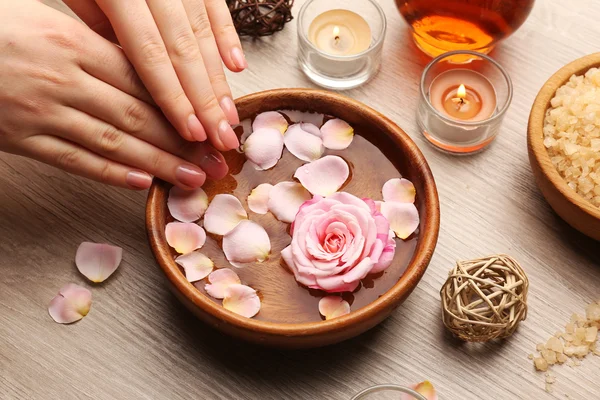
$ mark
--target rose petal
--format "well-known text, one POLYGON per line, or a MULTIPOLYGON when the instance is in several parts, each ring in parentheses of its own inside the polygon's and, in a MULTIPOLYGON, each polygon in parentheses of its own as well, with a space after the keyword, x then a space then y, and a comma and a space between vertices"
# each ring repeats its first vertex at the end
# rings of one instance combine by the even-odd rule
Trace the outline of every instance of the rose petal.
POLYGON ((243 144, 242 149, 248 160, 249 160, 263 170, 267 170, 275 166, 281 157, 284 144, 284 139, 279 130, 268 128, 261 128, 253 132, 243 144))
POLYGON ((72 283, 64 286, 59 292, 51 301, 48 308, 49 315, 50 315, 56 323, 67 324, 75 322, 81 319, 88 314, 91 306, 91 293, 88 289, 72 283))
POLYGON ((317 129, 313 124, 294 124, 289 128, 284 137, 284 143, 287 149, 296 157, 304 161, 313 161, 319 159, 322 155, 324 151, 323 142, 321 138, 303 129, 303 126, 311 126, 317 129))
POLYGON ((222 268, 212 272, 208 275, 208 279, 210 283, 205 285, 205 289, 208 294, 212 297, 218 299, 223 299, 225 296, 225 289, 230 286, 234 284, 240 284, 241 281, 238 275, 232 270, 228 268, 222 268))
POLYGON ((167 242, 177 252, 181 254, 187 254, 202 247, 206 240, 206 234, 203 228, 194 223, 171 222, 166 225, 165 234, 167 242))
POLYGON ((252 133, 252 123, 251 119, 246 119, 242 121, 241 120, 240 124, 232 126, 232 129, 236 130, 236 128, 241 127, 240 143, 243 144, 251 133, 252 133))
POLYGON ((78 248, 76 253, 75 262, 79 272, 91 281, 97 283, 102 282, 110 276, 118 267, 122 259, 122 248, 106 244, 102 244, 87 242, 82 242, 78 248))
POLYGON ((333 119, 326 122, 321 128, 323 143, 326 148, 334 150, 342 150, 347 148, 352 142, 354 135, 354 129, 346 122, 340 119, 333 119))
POLYGON ((323 114, 308 112, 303 112, 295 110, 282 110, 281 113, 285 114, 289 118, 292 123, 299 123, 303 122, 312 124, 319 128, 323 125, 324 116, 323 114))
POLYGON ((251 192, 247 199, 249 209, 255 213, 260 214, 267 214, 268 210, 269 195, 273 186, 273 185, 267 183, 263 183, 254 188, 251 192))
POLYGON ((370 273, 375 274, 380 272, 388 268, 391 264, 395 255, 396 243, 394 239, 395 233, 390 229, 387 243, 382 252, 377 263, 373 267, 370 273))
POLYGON ((292 223, 301 205, 306 201, 310 200, 312 196, 303 186, 295 182, 280 182, 274 186, 269 195, 268 208, 275 216, 279 220, 286 223, 292 223))
POLYGON ((247 219, 247 214, 241 203, 235 196, 228 194, 219 194, 214 197, 205 214, 204 221, 204 227, 208 232, 219 235, 225 235, 234 229, 240 221, 247 219))
POLYGON ((261 304, 260 300, 255 290, 247 286, 239 284, 235 284, 228 286, 225 290, 225 296, 223 300, 223 307, 228 310, 248 318, 255 316, 260 311, 261 304))
POLYGON ((341 157, 335 156, 325 156, 325 157, 304 165, 298 168, 294 175, 306 189, 314 195, 327 196, 334 193, 345 183, 349 176, 349 169, 348 165, 341 157))
POLYGON ((243 220, 233 230, 224 236, 222 245, 223 251, 228 261, 233 265, 240 268, 242 263, 261 262, 265 261, 268 257, 271 249, 271 245, 269 237, 263 227, 256 223, 248 220, 243 220))
POLYGON ((208 198, 204 190, 200 188, 190 191, 184 190, 175 186, 170 189, 167 203, 170 214, 177 220, 183 222, 194 222, 200 219, 204 214, 208 206, 208 198))
POLYGON ((281 134, 285 133, 288 127, 288 123, 284 116, 278 112, 274 111, 269 111, 257 115, 252 125, 255 134, 259 130, 265 128, 274 129, 278 130, 281 134))
POLYGON ((321 299, 318 306, 320 314, 324 316, 326 320, 342 316, 350 313, 350 306, 348 302, 344 300, 339 296, 326 296, 321 299))
POLYGON ((194 282, 202 280, 210 274, 214 267, 214 264, 212 260, 198 251, 194 251, 180 256, 175 259, 175 262, 181 266, 184 270, 186 277, 189 282, 194 282))
POLYGON ((388 202, 384 202, 381 206, 381 212, 388 220, 391 228, 400 239, 405 239, 411 235, 417 228, 419 224, 419 214, 417 209, 414 204, 410 203, 388 202))
POLYGON ((414 186, 411 181, 403 178, 396 178, 388 180, 383 186, 382 191, 384 201, 389 202, 396 201, 394 202, 410 203, 414 203, 415 199, 416 191, 414 186))
MULTIPOLYGON (((425 381, 411 387, 413 390, 422 395, 428 400, 439 400, 435 389, 429 381, 425 381)), ((414 400, 414 397, 408 394, 402 394, 400 400, 414 400)))

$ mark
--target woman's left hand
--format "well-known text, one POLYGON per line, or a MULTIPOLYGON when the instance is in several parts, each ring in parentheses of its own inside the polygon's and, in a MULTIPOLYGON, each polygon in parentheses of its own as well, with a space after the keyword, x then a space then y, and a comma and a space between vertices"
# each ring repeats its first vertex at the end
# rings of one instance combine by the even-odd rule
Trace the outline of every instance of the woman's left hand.
POLYGON ((223 69, 222 62, 232 71, 239 72, 246 68, 247 64, 225 0, 63 0, 88 26, 104 37, 119 43, 156 103, 181 136, 188 140, 204 141, 207 137, 216 148, 223 151, 239 147, 238 139, 229 124, 239 124, 239 119, 223 69))

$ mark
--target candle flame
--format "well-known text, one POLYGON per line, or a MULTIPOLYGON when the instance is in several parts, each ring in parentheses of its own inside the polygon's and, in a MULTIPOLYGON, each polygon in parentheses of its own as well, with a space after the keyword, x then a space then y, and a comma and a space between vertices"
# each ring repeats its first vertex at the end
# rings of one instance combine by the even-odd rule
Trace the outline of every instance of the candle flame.
POLYGON ((466 89, 464 85, 462 83, 457 90, 457 94, 456 92, 457 97, 461 99, 465 99, 466 97, 466 89))
POLYGON ((333 31, 333 35, 335 39, 339 39, 340 30, 338 26, 334 26, 333 31))

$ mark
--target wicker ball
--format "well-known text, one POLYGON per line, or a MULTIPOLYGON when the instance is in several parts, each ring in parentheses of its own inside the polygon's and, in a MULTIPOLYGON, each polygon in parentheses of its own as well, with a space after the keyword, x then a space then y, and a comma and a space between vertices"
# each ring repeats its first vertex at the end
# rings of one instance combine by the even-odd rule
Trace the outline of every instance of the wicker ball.
POLYGON ((227 4, 232 17, 235 28, 240 36, 248 36, 255 37, 271 35, 276 32, 282 30, 285 24, 293 19, 291 9, 295 0, 227 0, 227 4))
POLYGON ((443 322, 448 329, 462 340, 476 342, 482 342, 499 338, 505 338, 513 334, 520 322, 526 318, 527 312, 527 295, 529 283, 526 275, 521 266, 512 258, 506 255, 494 255, 474 260, 459 261, 449 275, 440 292, 442 300, 443 314, 443 322))

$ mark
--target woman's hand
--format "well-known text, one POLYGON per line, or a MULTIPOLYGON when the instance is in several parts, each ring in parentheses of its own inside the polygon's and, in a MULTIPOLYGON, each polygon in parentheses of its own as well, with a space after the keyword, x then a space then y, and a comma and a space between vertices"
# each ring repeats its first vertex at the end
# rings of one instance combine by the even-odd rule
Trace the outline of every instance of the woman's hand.
POLYGON ((151 185, 151 174, 184 188, 195 188, 202 185, 207 176, 220 180, 227 172, 227 166, 221 154, 208 144, 186 142, 173 128, 159 110, 150 105, 151 99, 121 49, 75 20, 34 0, 0 0, 0 150, 27 156, 74 173, 112 185, 134 189, 145 189, 151 185))
POLYGON ((182 136, 189 140, 204 141, 208 137, 216 148, 223 151, 233 149, 239 146, 238 140, 230 125, 239 123, 239 119, 223 69, 222 60, 231 71, 238 72, 247 67, 238 36, 234 28, 225 0, 64 0, 76 14, 94 30, 112 40, 117 39, 156 103, 182 136))

